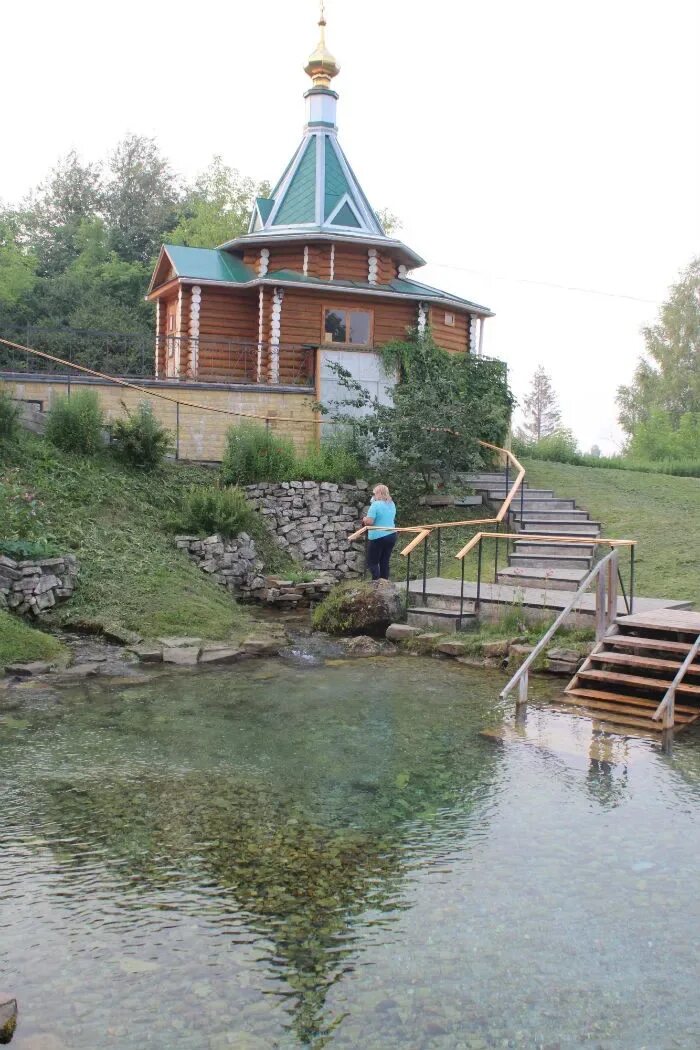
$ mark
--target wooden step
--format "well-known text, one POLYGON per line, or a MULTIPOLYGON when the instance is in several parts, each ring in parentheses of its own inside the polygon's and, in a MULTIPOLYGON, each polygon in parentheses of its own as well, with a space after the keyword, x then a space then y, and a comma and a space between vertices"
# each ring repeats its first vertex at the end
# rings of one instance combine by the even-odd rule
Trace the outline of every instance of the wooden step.
POLYGON ((630 615, 619 617, 616 622, 619 627, 624 630, 628 629, 641 630, 648 636, 651 632, 660 631, 673 634, 679 633, 690 635, 692 644, 700 632, 700 614, 688 610, 662 609, 650 614, 630 615))
MULTIPOLYGON (((656 701, 651 701, 645 698, 636 697, 597 689, 566 688, 565 695, 589 697, 594 699, 646 707, 650 707, 654 711, 658 705, 656 701)), ((700 708, 676 703, 674 709, 677 714, 690 715, 692 720, 700 716, 700 708)))
POLYGON ((680 654, 682 658, 689 653, 691 647, 688 643, 630 635, 620 635, 605 637, 605 644, 617 648, 667 651, 680 654))
MULTIPOLYGON (((578 678, 600 682, 607 682, 665 692, 672 683, 672 679, 657 679, 600 670, 583 670, 578 672, 578 678)), ((682 681, 677 688, 677 693, 682 693, 686 695, 700 696, 700 686, 692 685, 682 681)))
MULTIPOLYGON (((595 662, 623 666, 643 668, 671 673, 673 677, 680 668, 682 660, 669 660, 627 653, 604 652, 592 653, 590 659, 595 662)), ((695 675, 700 674, 700 664, 696 663, 690 665, 686 673, 695 675)))
POLYGON ((648 732, 660 733, 663 729, 661 721, 656 722, 649 718, 622 713, 614 707, 610 709, 601 709, 589 706, 583 701, 573 700, 570 705, 565 701, 561 701, 561 710, 567 710, 571 713, 581 714, 594 720, 608 725, 629 727, 648 732))

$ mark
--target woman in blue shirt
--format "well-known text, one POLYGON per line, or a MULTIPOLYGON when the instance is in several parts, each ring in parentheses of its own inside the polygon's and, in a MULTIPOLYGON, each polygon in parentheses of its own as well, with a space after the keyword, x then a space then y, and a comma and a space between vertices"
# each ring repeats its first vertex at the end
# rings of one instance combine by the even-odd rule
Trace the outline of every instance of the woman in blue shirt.
POLYGON ((369 529, 367 551, 367 565, 373 580, 389 579, 389 565, 391 556, 397 537, 395 530, 396 507, 386 485, 378 484, 373 490, 373 497, 363 522, 367 526, 378 526, 369 529))

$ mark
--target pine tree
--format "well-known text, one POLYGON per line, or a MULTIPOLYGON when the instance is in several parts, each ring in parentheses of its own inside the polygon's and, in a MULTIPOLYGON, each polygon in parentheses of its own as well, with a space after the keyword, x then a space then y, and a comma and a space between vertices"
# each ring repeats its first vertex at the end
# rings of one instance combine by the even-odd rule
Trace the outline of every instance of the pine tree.
POLYGON ((535 372, 531 383, 530 392, 524 399, 523 403, 524 423, 519 435, 524 440, 531 443, 537 442, 558 430, 561 425, 561 415, 556 395, 550 378, 541 365, 535 372))

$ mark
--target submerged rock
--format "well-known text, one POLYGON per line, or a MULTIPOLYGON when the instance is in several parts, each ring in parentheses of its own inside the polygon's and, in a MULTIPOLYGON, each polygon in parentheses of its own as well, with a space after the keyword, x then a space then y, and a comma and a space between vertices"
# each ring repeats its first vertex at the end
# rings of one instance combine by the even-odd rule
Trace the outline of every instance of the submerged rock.
POLYGON ((55 671, 56 665, 48 662, 40 661, 34 661, 26 663, 18 663, 10 664, 5 666, 5 672, 9 675, 14 675, 22 677, 28 677, 36 675, 40 675, 55 671))
POLYGON ((361 635, 352 638, 347 642, 346 647, 347 651, 353 655, 362 656, 377 656, 382 650, 380 643, 374 639, 366 635, 361 635))
POLYGON ((16 1028, 18 1012, 17 1000, 0 994, 0 1044, 8 1044, 11 1040, 14 1034, 16 1028))
POLYGON ((389 581, 380 580, 371 582, 357 581, 342 584, 333 590, 314 612, 313 626, 334 635, 347 634, 355 635, 360 634, 384 638, 389 627, 402 617, 403 609, 398 589, 389 581))

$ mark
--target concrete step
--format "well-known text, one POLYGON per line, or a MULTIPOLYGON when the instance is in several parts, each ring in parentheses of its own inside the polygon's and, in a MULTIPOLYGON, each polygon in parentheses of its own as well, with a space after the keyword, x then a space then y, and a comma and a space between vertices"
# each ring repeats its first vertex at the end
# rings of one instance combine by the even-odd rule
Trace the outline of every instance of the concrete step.
POLYGON ((510 567, 498 571, 497 578, 499 583, 505 583, 515 586, 521 586, 529 588, 541 588, 545 590, 565 590, 576 591, 587 574, 586 569, 562 568, 530 568, 510 567))
MULTIPOLYGON (((542 499, 555 498, 554 490, 534 489, 525 489, 524 496, 525 500, 529 497, 537 499, 542 499)), ((510 490, 503 488, 498 488, 488 487, 486 491, 489 499, 495 501, 503 501, 510 490)), ((513 502, 520 499, 519 489, 513 502)), ((483 487, 478 487, 481 492, 483 487)))
POLYGON ((461 617, 458 609, 450 609, 420 606, 422 607, 409 607, 407 611, 407 621, 408 625, 439 631, 441 633, 454 633, 464 629, 475 620, 476 615, 471 607, 465 609, 461 617))
POLYGON ((591 519, 587 513, 583 511, 539 511, 537 510, 529 511, 526 507, 522 515, 518 510, 513 513, 512 521, 516 524, 520 524, 521 521, 535 521, 545 523, 578 523, 587 524, 591 523, 591 519))
POLYGON ((562 568, 590 570, 592 566, 592 558, 571 556, 561 552, 556 555, 531 555, 509 554, 509 566, 517 568, 538 568, 549 569, 558 567, 562 568))
POLYGON ((515 530, 521 534, 571 536, 589 536, 597 538, 600 534, 600 523, 587 520, 573 520, 569 519, 554 521, 532 517, 516 523, 515 530))
MULTIPOLYGON (((522 502, 525 511, 576 511, 575 500, 569 500, 553 498, 541 498, 526 496, 522 502)), ((511 506, 513 510, 519 512, 521 505, 521 501, 518 495, 511 506)))
POLYGON ((529 556, 545 556, 549 555, 571 557, 592 558, 595 548, 594 544, 585 542, 560 544, 541 542, 531 542, 515 540, 513 554, 529 556))

